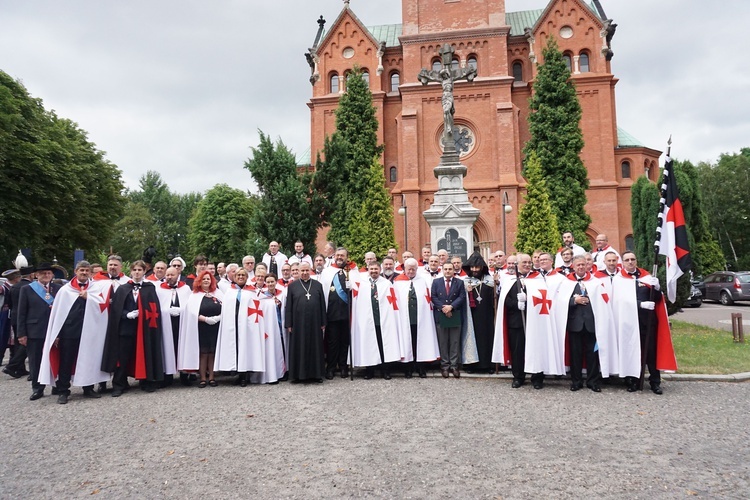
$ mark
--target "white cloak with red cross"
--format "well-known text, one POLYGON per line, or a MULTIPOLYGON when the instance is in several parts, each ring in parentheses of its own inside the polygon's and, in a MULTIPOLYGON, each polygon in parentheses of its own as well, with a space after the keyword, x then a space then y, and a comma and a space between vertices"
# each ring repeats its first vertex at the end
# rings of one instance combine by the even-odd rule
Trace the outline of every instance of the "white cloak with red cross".
POLYGON ((400 274, 393 283, 398 301, 398 313, 403 351, 404 355, 403 362, 410 362, 414 360, 414 354, 412 350, 410 318, 408 306, 410 286, 412 283, 417 301, 417 362, 430 362, 440 358, 436 329, 432 308, 430 290, 425 279, 418 275, 411 281, 405 274, 400 274))
MULTIPOLYGON (((110 380, 110 373, 101 371, 102 359, 109 315, 107 296, 109 292, 110 283, 89 281, 87 288, 87 294, 83 324, 78 354, 71 381, 71 385, 83 387, 110 380)), ((79 296, 80 291, 75 276, 72 281, 61 288, 56 295, 51 312, 43 351, 38 380, 41 384, 52 385, 57 378, 59 363, 57 348, 54 344, 68 316, 73 305, 79 296)))
MULTIPOLYGON (((278 319, 277 307, 281 308, 281 317, 283 322, 286 298, 286 288, 278 287, 274 298, 266 292, 260 294, 258 298, 262 315, 252 314, 253 318, 258 319, 264 332, 263 336, 265 360, 265 371, 252 373, 249 381, 260 384, 273 383, 282 378, 287 370, 288 348, 288 336, 285 328, 281 329, 278 319), (280 301, 278 306, 276 300, 280 301)), ((251 328, 256 324, 251 320, 251 328)), ((256 299, 253 299, 251 304, 255 304, 256 299)))
POLYGON ((182 315, 191 293, 191 288, 183 282, 179 282, 176 288, 171 288, 165 283, 155 283, 158 298, 160 305, 163 340, 163 352, 164 374, 173 374, 177 373, 175 350, 170 310, 174 293, 177 295, 182 315))
MULTIPOLYGON (((186 303, 182 307, 178 345, 177 362, 177 369, 181 371, 192 371, 199 370, 200 350, 198 332, 198 319, 201 302, 205 295, 204 291, 199 291, 191 293, 186 303)), ((218 289, 213 292, 214 297, 219 301, 223 300, 223 293, 218 289)))
MULTIPOLYGON (((353 284, 352 319, 351 337, 353 358, 353 366, 364 367, 380 365, 381 361, 377 340, 371 298, 371 283, 368 273, 360 273, 353 284)), ((384 357, 383 362, 401 361, 405 358, 405 354, 402 350, 402 346, 398 316, 399 310, 395 289, 389 280, 380 276, 375 284, 377 289, 384 357)))
MULTIPOLYGON (((595 333, 602 377, 606 378, 613 374, 619 373, 619 367, 616 330, 611 307, 612 299, 601 280, 587 272, 582 282, 590 301, 595 321, 595 333)), ((563 360, 566 346, 567 323, 569 310, 569 301, 574 292, 577 281, 575 274, 570 274, 561 283, 554 297, 553 312, 562 349, 563 360)))
POLYGON ((261 306, 261 301, 257 292, 245 289, 229 288, 224 295, 222 306, 221 320, 217 342, 214 364, 215 371, 261 372, 265 370, 265 334, 263 321, 265 314, 261 306), (235 316, 237 312, 237 325, 235 325, 235 316))

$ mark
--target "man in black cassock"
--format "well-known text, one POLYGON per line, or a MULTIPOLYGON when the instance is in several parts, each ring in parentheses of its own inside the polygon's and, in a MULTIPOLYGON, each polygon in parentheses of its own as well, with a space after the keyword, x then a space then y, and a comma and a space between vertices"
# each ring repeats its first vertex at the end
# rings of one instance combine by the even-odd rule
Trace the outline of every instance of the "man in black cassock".
POLYGON ((157 382, 164 381, 164 368, 163 364, 161 314, 158 297, 153 282, 143 279, 146 264, 139 260, 131 264, 131 280, 119 286, 112 300, 102 362, 102 371, 113 373, 113 397, 120 397, 128 388, 128 375, 140 380, 141 389, 147 392, 154 392, 157 382))
POLYGON ((494 290, 494 279, 489 273, 489 268, 480 253, 474 252, 462 267, 470 279, 466 281, 468 295, 469 307, 471 312, 477 347, 479 362, 463 367, 470 372, 493 373, 491 358, 493 349, 495 309, 494 290))
POLYGON ((325 373, 323 341, 326 323, 326 311, 325 298, 322 286, 319 282, 310 278, 310 265, 304 261, 300 266, 300 279, 292 282, 289 286, 287 292, 285 319, 285 326, 289 334, 289 357, 288 361, 289 379, 294 382, 309 380, 322 382, 325 373))

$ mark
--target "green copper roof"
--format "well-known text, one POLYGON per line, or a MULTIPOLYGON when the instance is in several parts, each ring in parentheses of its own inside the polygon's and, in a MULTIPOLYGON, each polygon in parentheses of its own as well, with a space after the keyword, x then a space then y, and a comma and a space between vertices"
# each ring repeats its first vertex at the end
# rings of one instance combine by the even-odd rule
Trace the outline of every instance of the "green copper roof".
POLYGON ((402 33, 402 24, 392 24, 388 25, 369 26, 367 28, 373 36, 379 42, 385 41, 387 47, 399 46, 399 42, 398 38, 402 33))
POLYGON ((511 27, 510 36, 523 35, 526 27, 532 28, 543 12, 543 9, 539 9, 535 10, 531 10, 515 12, 506 12, 506 24, 511 27))
POLYGON ((617 147, 647 147, 622 128, 618 127, 617 130, 617 136, 618 142, 617 147))

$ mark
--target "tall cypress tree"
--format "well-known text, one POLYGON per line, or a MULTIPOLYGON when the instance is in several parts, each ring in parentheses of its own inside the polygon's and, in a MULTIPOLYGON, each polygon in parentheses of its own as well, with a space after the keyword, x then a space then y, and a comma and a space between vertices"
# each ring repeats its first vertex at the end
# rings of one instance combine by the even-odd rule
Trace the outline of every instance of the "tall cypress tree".
POLYGON ((525 197, 526 203, 520 208, 518 221, 517 238, 514 246, 519 251, 531 254, 535 249, 542 249, 553 253, 559 245, 559 235, 556 217, 551 205, 546 182, 542 174, 541 166, 536 154, 532 151, 526 159, 525 176, 527 180, 527 193, 525 197))
MULTIPOLYGON (((315 185, 324 201, 325 212, 324 220, 331 228, 328 238, 340 244, 350 245, 351 239, 350 227, 352 217, 360 211, 365 191, 368 185, 368 174, 373 160, 380 157, 383 147, 377 143, 377 130, 379 125, 376 115, 376 110, 372 103, 372 95, 360 69, 355 67, 354 71, 346 77, 346 92, 342 94, 336 112, 336 131, 324 144, 325 159, 316 163, 315 185)), ((393 231, 392 228, 373 228, 373 230, 393 231)), ((384 177, 381 166, 381 177, 384 177)))
POLYGON ((524 153, 527 157, 533 150, 537 154, 550 195, 550 200, 560 231, 571 231, 579 245, 587 247, 588 243, 585 232, 592 220, 585 210, 586 190, 589 185, 587 171, 579 155, 584 145, 583 135, 579 125, 582 112, 570 74, 554 38, 550 37, 543 53, 543 63, 539 66, 530 103, 529 127, 531 138, 525 145, 524 153))

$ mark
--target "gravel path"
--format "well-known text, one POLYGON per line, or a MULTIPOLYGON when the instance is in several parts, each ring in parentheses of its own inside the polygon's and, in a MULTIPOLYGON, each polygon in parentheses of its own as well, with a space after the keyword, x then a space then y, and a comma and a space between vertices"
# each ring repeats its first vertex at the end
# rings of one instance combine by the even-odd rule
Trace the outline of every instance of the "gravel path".
POLYGON ((572 394, 564 380, 550 382, 544 390, 510 389, 510 380, 452 379, 335 380, 321 384, 234 387, 224 378, 218 388, 169 388, 150 395, 134 389, 119 399, 84 400, 78 387, 65 407, 48 395, 37 402, 29 402, 30 383, 1 375, 0 388, 5 433, 0 441, 0 498, 61 498, 102 496, 109 498, 307 498, 330 497, 467 498, 610 498, 747 497, 750 491, 750 432, 747 424, 750 396, 750 383, 665 382, 661 398, 649 392, 629 394, 620 386, 605 386, 599 395, 585 389, 572 394))

